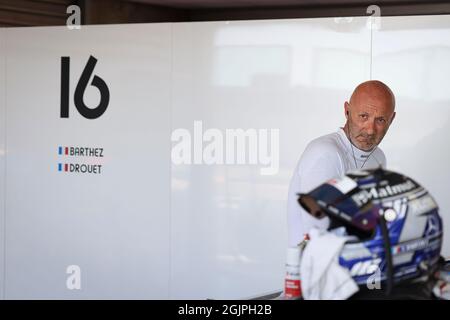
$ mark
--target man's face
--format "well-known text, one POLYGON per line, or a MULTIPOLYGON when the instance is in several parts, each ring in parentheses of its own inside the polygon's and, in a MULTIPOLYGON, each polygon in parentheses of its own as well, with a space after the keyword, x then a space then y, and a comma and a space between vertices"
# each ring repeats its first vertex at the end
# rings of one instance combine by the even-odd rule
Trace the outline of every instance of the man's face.
POLYGON ((391 101, 389 99, 381 98, 377 98, 366 96, 364 96, 351 103, 345 102, 345 108, 347 119, 347 129, 353 143, 358 148, 365 151, 369 151, 379 144, 385 135, 395 115, 391 101))

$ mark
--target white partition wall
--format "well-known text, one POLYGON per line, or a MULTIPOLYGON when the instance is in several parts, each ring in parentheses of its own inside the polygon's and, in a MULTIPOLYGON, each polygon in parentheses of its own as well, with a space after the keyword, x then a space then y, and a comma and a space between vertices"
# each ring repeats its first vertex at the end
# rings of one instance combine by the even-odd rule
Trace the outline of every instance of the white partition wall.
MULTIPOLYGON (((139 26, 103 26, 69 30, 65 28, 28 28, 8 29, 6 47, 8 76, 6 84, 8 125, 7 130, 7 171, 6 298, 126 298, 168 298, 169 256, 170 130, 170 24, 139 26), (74 93, 79 79, 91 55, 97 59, 90 82, 97 76, 107 84, 110 97, 109 104, 103 115, 95 119, 84 118, 74 105, 74 93), (69 118, 60 118, 61 56, 70 56, 69 118), (81 290, 74 289, 67 281, 76 271, 77 265, 81 274, 81 290), (81 165, 90 165, 91 172, 82 173, 81 165), (77 164, 80 172, 71 172, 77 164)), ((85 104, 92 109, 103 99, 98 89, 90 84, 83 95, 85 104)))
POLYGON ((388 167, 411 176, 431 191, 440 206, 445 225, 444 255, 450 256, 450 203, 445 194, 450 176, 448 142, 450 96, 446 87, 450 66, 450 16, 382 18, 380 30, 370 30, 367 17, 89 26, 74 31, 63 27, 0 29, 0 231, 0 294, 7 299, 49 298, 66 299, 240 299, 282 289, 287 238, 286 202, 289 182, 297 161, 309 141, 344 125, 344 104, 357 84, 371 78, 385 81, 397 95, 397 117, 381 146, 387 155, 388 167))
POLYGON ((397 103, 397 116, 383 145, 388 157, 388 167, 404 173, 414 178, 431 192, 438 204, 444 221, 444 240, 443 255, 450 256, 450 198, 447 193, 450 179, 450 151, 449 147, 450 129, 450 91, 448 87, 448 79, 450 72, 450 15, 441 16, 393 17, 381 18, 380 31, 374 32, 373 43, 373 77, 385 80, 392 88, 396 95, 397 103))
POLYGON ((5 226, 5 174, 6 170, 5 163, 5 138, 6 120, 5 97, 5 82, 6 78, 5 61, 6 57, 4 44, 5 40, 5 30, 0 28, 0 234, 1 232, 0 241, 0 299, 4 298, 5 279, 4 276, 4 265, 5 259, 4 254, 5 242, 4 244, 5 226))

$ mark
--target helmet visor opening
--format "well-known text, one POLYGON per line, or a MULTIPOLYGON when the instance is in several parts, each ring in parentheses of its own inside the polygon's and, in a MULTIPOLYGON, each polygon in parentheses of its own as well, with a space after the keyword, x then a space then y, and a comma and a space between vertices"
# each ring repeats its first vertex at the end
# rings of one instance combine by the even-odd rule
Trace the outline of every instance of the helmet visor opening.
POLYGON ((318 219, 323 219, 326 215, 326 214, 318 204, 316 200, 312 197, 308 195, 300 195, 298 199, 299 204, 310 214, 314 217, 318 219))

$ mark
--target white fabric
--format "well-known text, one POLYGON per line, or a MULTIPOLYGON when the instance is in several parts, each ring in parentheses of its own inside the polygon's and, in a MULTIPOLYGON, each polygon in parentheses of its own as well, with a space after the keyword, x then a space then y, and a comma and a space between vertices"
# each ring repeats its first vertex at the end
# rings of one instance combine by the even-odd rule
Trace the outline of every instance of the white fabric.
POLYGON ((340 266, 338 262, 338 257, 347 238, 341 237, 329 232, 314 228, 309 231, 310 239, 302 254, 300 268, 302 295, 305 300, 342 300, 348 298, 359 290, 357 285, 346 268, 340 266))
POLYGON ((310 142, 303 153, 295 169, 290 183, 288 197, 288 228, 289 242, 288 246, 295 246, 302 240, 305 233, 310 229, 314 227, 321 229, 326 229, 329 224, 329 219, 325 218, 320 220, 313 217, 306 212, 298 203, 298 198, 297 193, 305 193, 310 191, 321 184, 333 178, 342 176, 349 171, 361 168, 365 162, 363 169, 374 168, 381 166, 386 168, 386 159, 382 150, 378 146, 368 158, 370 152, 365 152, 353 146, 353 150, 357 165, 356 169, 350 141, 341 127, 338 131, 318 138, 310 142))

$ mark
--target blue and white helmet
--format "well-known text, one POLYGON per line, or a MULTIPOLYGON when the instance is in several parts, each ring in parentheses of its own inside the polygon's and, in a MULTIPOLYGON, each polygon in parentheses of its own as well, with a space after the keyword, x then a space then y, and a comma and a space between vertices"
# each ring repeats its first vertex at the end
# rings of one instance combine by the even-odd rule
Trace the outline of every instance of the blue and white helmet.
POLYGON ((348 269, 357 284, 365 286, 377 272, 381 281, 386 281, 389 288, 406 280, 426 280, 430 276, 438 262, 442 245, 443 227, 437 204, 427 190, 410 178, 401 174, 379 168, 377 169, 351 172, 340 178, 330 180, 306 194, 299 194, 299 202, 302 207, 316 217, 327 215, 330 219, 330 230, 344 227, 350 240, 346 242, 339 256, 339 264, 348 269))

